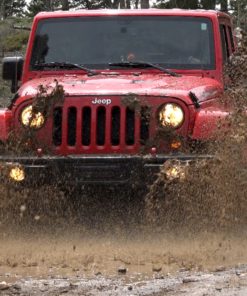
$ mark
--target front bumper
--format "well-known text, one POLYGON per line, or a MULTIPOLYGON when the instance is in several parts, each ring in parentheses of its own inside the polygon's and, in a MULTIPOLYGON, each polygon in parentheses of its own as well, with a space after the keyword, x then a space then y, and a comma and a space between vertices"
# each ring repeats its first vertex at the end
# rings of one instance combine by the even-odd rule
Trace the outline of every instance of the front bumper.
POLYGON ((8 168, 19 167, 23 168, 25 173, 25 180, 19 183, 35 185, 60 183, 77 185, 82 184, 122 184, 129 183, 133 185, 140 182, 148 183, 153 181, 163 165, 168 160, 174 159, 184 162, 213 158, 209 155, 144 155, 146 156, 136 155, 132 156, 128 155, 106 156, 107 155, 81 156, 74 156, 70 155, 65 157, 60 156, 24 157, 20 157, 0 156, 0 162, 2 171, 1 176, 2 181, 14 181, 9 179, 9 172, 8 168))

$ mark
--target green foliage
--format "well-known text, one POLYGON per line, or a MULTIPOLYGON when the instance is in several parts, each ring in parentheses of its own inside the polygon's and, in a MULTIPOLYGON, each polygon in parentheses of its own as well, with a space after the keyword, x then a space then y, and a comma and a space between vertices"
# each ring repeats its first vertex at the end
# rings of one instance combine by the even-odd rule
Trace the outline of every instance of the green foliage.
POLYGON ((162 8, 166 8, 168 9, 173 8, 190 9, 197 9, 199 6, 199 4, 197 0, 186 0, 188 1, 180 0, 172 0, 168 1, 164 0, 158 0, 157 3, 157 7, 162 8))
POLYGON ((29 33, 29 31, 18 29, 14 29, 14 25, 20 28, 25 27, 30 27, 31 25, 31 19, 17 18, 9 18, 3 21, 0 21, 0 55, 1 55, 5 52, 9 52, 18 50, 19 51, 24 51, 28 39, 29 33))
POLYGON ((11 34, 13 30, 12 27, 13 23, 12 20, 6 20, 4 21, 0 21, 0 54, 4 51, 4 47, 3 45, 6 39, 6 36, 10 36, 10 34, 11 34))
MULTIPOLYGON (((156 7, 165 8, 172 8, 191 9, 196 9, 200 8, 205 9, 216 9, 216 4, 220 4, 221 10, 226 11, 228 10, 227 0, 200 0, 202 1, 196 0, 168 0, 170 1, 164 0, 157 0, 156 3, 157 3, 156 7)), ((237 0, 232 0, 235 1, 237 0)))
POLYGON ((80 9, 78 8, 90 9, 111 8, 113 8, 116 2, 120 3, 120 0, 112 0, 114 1, 108 0, 31 0, 28 6, 27 7, 29 16, 34 16, 38 13, 42 11, 52 11, 62 9, 66 10, 67 9, 75 8, 80 9))
MULTIPOLYGON (((64 9, 64 10, 73 8, 80 9, 91 9, 114 8, 118 8, 119 6, 122 8, 130 8, 130 5, 131 1, 134 3, 140 1, 138 0, 32 0, 31 1, 27 8, 28 8, 28 14, 29 16, 33 16, 42 11, 52 11, 60 9, 64 9)), ((189 1, 193 1, 195 0, 191 0, 189 1)), ((148 0, 145 1, 148 2, 148 0)))
POLYGON ((236 26, 238 26, 247 31, 247 4, 246 0, 231 0, 230 3, 231 9, 233 12, 234 20, 236 24, 236 26))
POLYGON ((19 17, 23 17, 25 15, 25 11, 26 1, 24 0, 4 0, 0 1, 2 2, 0 6, 0 17, 3 19, 7 19, 5 18, 15 16, 19 17))
POLYGON ((3 45, 4 52, 5 51, 10 51, 21 50, 23 46, 27 45, 29 34, 27 31, 21 31, 7 37, 4 42, 3 45))
POLYGON ((215 9, 216 5, 216 0, 201 0, 201 4, 203 9, 215 9))
POLYGON ((229 0, 231 1, 225 0, 200 0, 202 1, 196 0, 156 0, 154 6, 160 8, 174 8, 191 9, 195 9, 199 8, 206 9, 216 9, 216 7, 219 7, 221 11, 225 11, 226 12, 229 10, 233 11, 236 15, 236 11, 239 11, 242 16, 246 21, 247 11, 247 1, 245 0, 229 0))
POLYGON ((110 8, 113 8, 113 3, 111 1, 103 0, 91 0, 93 1, 87 0, 72 0, 74 1, 70 1, 70 7, 76 7, 90 9, 110 8))
POLYGON ((57 0, 31 0, 28 6, 27 7, 28 11, 27 15, 32 17, 33 16, 42 11, 53 11, 59 9, 61 9, 61 1, 57 0))

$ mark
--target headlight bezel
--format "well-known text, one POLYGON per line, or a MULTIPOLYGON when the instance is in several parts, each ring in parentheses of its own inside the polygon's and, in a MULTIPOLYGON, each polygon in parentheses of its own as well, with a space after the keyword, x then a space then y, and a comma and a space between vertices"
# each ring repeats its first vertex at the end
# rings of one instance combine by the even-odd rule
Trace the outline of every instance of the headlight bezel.
POLYGON ((157 120, 160 127, 164 129, 166 128, 170 128, 175 130, 180 128, 182 127, 185 121, 185 113, 186 113, 184 109, 179 103, 175 102, 166 102, 159 107, 157 111, 157 120), (182 120, 176 125, 171 124, 167 123, 166 125, 163 125, 161 119, 161 113, 164 108, 169 105, 172 105, 178 107, 180 109, 182 116, 182 120))
POLYGON ((34 130, 38 130, 44 127, 45 123, 46 123, 46 119, 45 115, 40 112, 36 113, 35 116, 35 118, 29 120, 29 122, 25 121, 25 120, 23 117, 25 112, 30 112, 32 113, 32 108, 33 108, 32 104, 31 104, 24 106, 21 110, 19 116, 19 120, 21 124, 24 128, 28 128, 34 130), (39 120, 36 116, 39 116, 41 123, 37 124, 36 122, 36 124, 32 121, 36 121, 39 120), (31 109, 31 110, 28 111, 28 109, 31 109))

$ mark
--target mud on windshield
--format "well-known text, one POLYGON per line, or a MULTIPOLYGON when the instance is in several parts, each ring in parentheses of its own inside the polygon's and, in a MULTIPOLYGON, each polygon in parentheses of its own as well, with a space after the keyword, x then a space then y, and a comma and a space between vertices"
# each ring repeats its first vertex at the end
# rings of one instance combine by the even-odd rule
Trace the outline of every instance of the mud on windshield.
POLYGON ((138 60, 162 65, 171 69, 215 69, 214 39, 213 34, 212 23, 210 19, 206 18, 159 16, 110 16, 106 17, 88 17, 66 18, 46 19, 39 22, 36 34, 32 54, 30 70, 35 70, 37 65, 42 63, 61 62, 67 62, 74 63, 96 69, 103 69, 108 68, 109 63, 138 60))

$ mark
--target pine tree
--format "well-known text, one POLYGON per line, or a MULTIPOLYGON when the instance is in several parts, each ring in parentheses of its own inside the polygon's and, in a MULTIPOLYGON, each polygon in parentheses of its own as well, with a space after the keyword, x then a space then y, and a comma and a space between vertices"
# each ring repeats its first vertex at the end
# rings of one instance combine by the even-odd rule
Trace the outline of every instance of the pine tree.
MULTIPOLYGON (((113 8, 115 0, 113 2, 111 0, 72 0, 70 3, 70 7, 75 8, 93 9, 108 8, 113 8)), ((120 5, 120 1, 122 1, 120 0, 118 1, 117 1, 120 5)))
POLYGON ((24 11, 26 5, 26 1, 24 0, 2 0, 1 7, 1 18, 4 19, 8 17, 15 16, 21 17, 24 16, 25 12, 24 11))
POLYGON ((142 8, 146 9, 150 7, 149 0, 141 0, 141 8, 142 8))
POLYGON ((45 11, 46 9, 45 10, 45 5, 44 1, 40 0, 32 0, 28 6, 28 14, 29 16, 33 16, 40 12, 41 11, 45 11))
POLYGON ((62 10, 69 10, 70 6, 69 0, 62 0, 62 10))
POLYGON ((164 0, 157 0, 157 7, 164 8, 173 8, 190 9, 195 9, 199 8, 199 4, 198 0, 172 0, 168 1, 164 0))
POLYGON ((219 3, 221 7, 221 11, 227 12, 228 10, 228 1, 226 0, 219 0, 219 3))
POLYGON ((240 27, 245 30, 247 30, 247 4, 246 0, 231 0, 230 3, 230 8, 233 12, 234 19, 236 24, 236 26, 240 27))
POLYGON ((31 1, 27 8, 28 8, 28 16, 33 16, 42 11, 53 11, 59 9, 61 9, 62 5, 62 1, 58 0, 31 0, 31 1))
POLYGON ((203 9, 213 9, 213 11, 216 7, 216 0, 201 0, 201 4, 203 9))
MULTIPOLYGON (((69 5, 70 8, 81 8, 90 9, 111 8, 123 8, 127 9, 131 8, 131 2, 138 2, 138 0, 70 0, 69 5)), ((144 1, 149 2, 149 0, 141 0, 144 1)))

